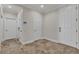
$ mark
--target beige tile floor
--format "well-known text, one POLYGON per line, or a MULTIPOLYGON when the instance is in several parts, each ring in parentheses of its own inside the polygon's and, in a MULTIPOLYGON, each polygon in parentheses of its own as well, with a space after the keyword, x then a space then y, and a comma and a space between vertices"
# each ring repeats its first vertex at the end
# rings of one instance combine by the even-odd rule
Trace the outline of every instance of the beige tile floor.
POLYGON ((52 42, 46 39, 40 39, 28 44, 23 45, 19 40, 20 39, 12 39, 4 41, 3 41, 0 46, 1 48, 0 52, 1 51, 0 53, 5 54, 79 54, 79 49, 77 49, 73 47, 62 44, 58 43, 52 42))

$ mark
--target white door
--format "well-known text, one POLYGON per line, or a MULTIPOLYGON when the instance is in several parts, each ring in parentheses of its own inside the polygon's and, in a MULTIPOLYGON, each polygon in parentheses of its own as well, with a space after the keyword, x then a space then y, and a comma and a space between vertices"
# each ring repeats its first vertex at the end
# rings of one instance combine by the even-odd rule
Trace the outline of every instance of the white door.
POLYGON ((77 26, 76 25, 76 6, 74 5, 70 5, 72 6, 69 6, 65 8, 61 9, 59 19, 60 23, 58 23, 62 25, 60 25, 61 29, 61 32, 59 32, 60 37, 60 41, 68 45, 76 47, 76 42, 77 38, 76 33, 77 35, 76 30, 77 26))
POLYGON ((1 18, 1 14, 0 17, 0 41, 1 43, 2 35, 2 29, 1 31, 2 27, 1 18))
POLYGON ((3 37, 3 20, 0 14, 0 43, 2 41, 3 37))
POLYGON ((1 43, 2 35, 2 24, 1 21, 2 23, 1 18, 1 7, 0 10, 0 41, 1 43))
POLYGON ((59 35, 59 40, 60 42, 64 42, 64 15, 65 17, 64 13, 64 9, 60 9, 62 10, 59 10, 59 26, 58 30, 59 28, 58 32, 59 30, 59 34, 58 37, 59 35))
POLYGON ((77 34, 78 32, 78 37, 77 46, 79 49, 79 5, 77 5, 78 9, 77 7, 77 16, 78 20, 77 23, 78 27, 78 31, 77 34))
POLYGON ((5 24, 4 31, 4 39, 6 40, 7 39, 16 38, 17 32, 17 24, 15 19, 11 19, 7 18, 5 20, 4 26, 5 24))

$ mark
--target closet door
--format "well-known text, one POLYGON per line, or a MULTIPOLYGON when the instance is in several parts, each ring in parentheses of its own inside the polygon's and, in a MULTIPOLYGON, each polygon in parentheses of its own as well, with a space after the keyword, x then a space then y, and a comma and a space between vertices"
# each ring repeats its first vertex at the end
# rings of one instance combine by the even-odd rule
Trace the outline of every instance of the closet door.
POLYGON ((59 28, 58 29, 59 33, 58 37, 59 35, 59 40, 60 42, 64 42, 64 15, 65 17, 64 12, 64 8, 63 8, 59 10, 59 28))
POLYGON ((3 37, 3 21, 1 13, 1 8, 0 11, 0 43, 2 41, 3 37))
POLYGON ((1 14, 0 16, 0 41, 1 43, 2 36, 1 25, 2 27, 1 20, 1 14))
POLYGON ((1 40, 1 5, 0 7, 0 42, 1 40))
POLYGON ((58 33, 61 33, 59 34, 60 36, 60 40, 61 42, 66 44, 72 46, 76 47, 76 42, 77 38, 76 33, 77 35, 76 30, 77 26, 76 25, 76 5, 71 5, 69 6, 64 8, 60 10, 60 14, 59 19, 61 26, 60 24, 61 30, 62 31, 58 33))
POLYGON ((77 14, 78 12, 77 17, 77 22, 78 24, 77 23, 78 27, 78 33, 77 31, 78 35, 77 34, 78 37, 77 46, 79 49, 79 4, 77 5, 78 9, 77 7, 77 14))
POLYGON ((11 19, 7 18, 5 20, 4 26, 5 24, 4 31, 4 40, 9 39, 16 38, 17 30, 17 26, 16 28, 17 24, 15 19, 11 19))

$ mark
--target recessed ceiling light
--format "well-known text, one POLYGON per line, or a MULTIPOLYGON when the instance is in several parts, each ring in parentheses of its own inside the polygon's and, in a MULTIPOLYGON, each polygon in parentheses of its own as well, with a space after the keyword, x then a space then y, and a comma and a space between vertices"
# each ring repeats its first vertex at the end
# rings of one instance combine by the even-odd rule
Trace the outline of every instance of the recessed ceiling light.
POLYGON ((12 8, 12 6, 8 5, 8 8, 12 8))
POLYGON ((41 8, 44 8, 44 5, 40 5, 41 8))

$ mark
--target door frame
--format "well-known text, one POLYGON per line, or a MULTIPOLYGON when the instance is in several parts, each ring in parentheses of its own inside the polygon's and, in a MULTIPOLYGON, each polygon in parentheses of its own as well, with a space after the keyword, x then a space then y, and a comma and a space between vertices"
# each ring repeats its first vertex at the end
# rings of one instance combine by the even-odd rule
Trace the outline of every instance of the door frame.
MULTIPOLYGON (((17 24, 17 23, 16 19, 12 18, 5 17, 4 24, 4 40, 6 40, 6 38, 5 38, 7 34, 6 29, 7 31, 7 25, 6 25, 8 20, 14 20, 16 22, 16 26, 17 24)), ((16 39, 17 37, 17 26, 16 27, 16 39)))

